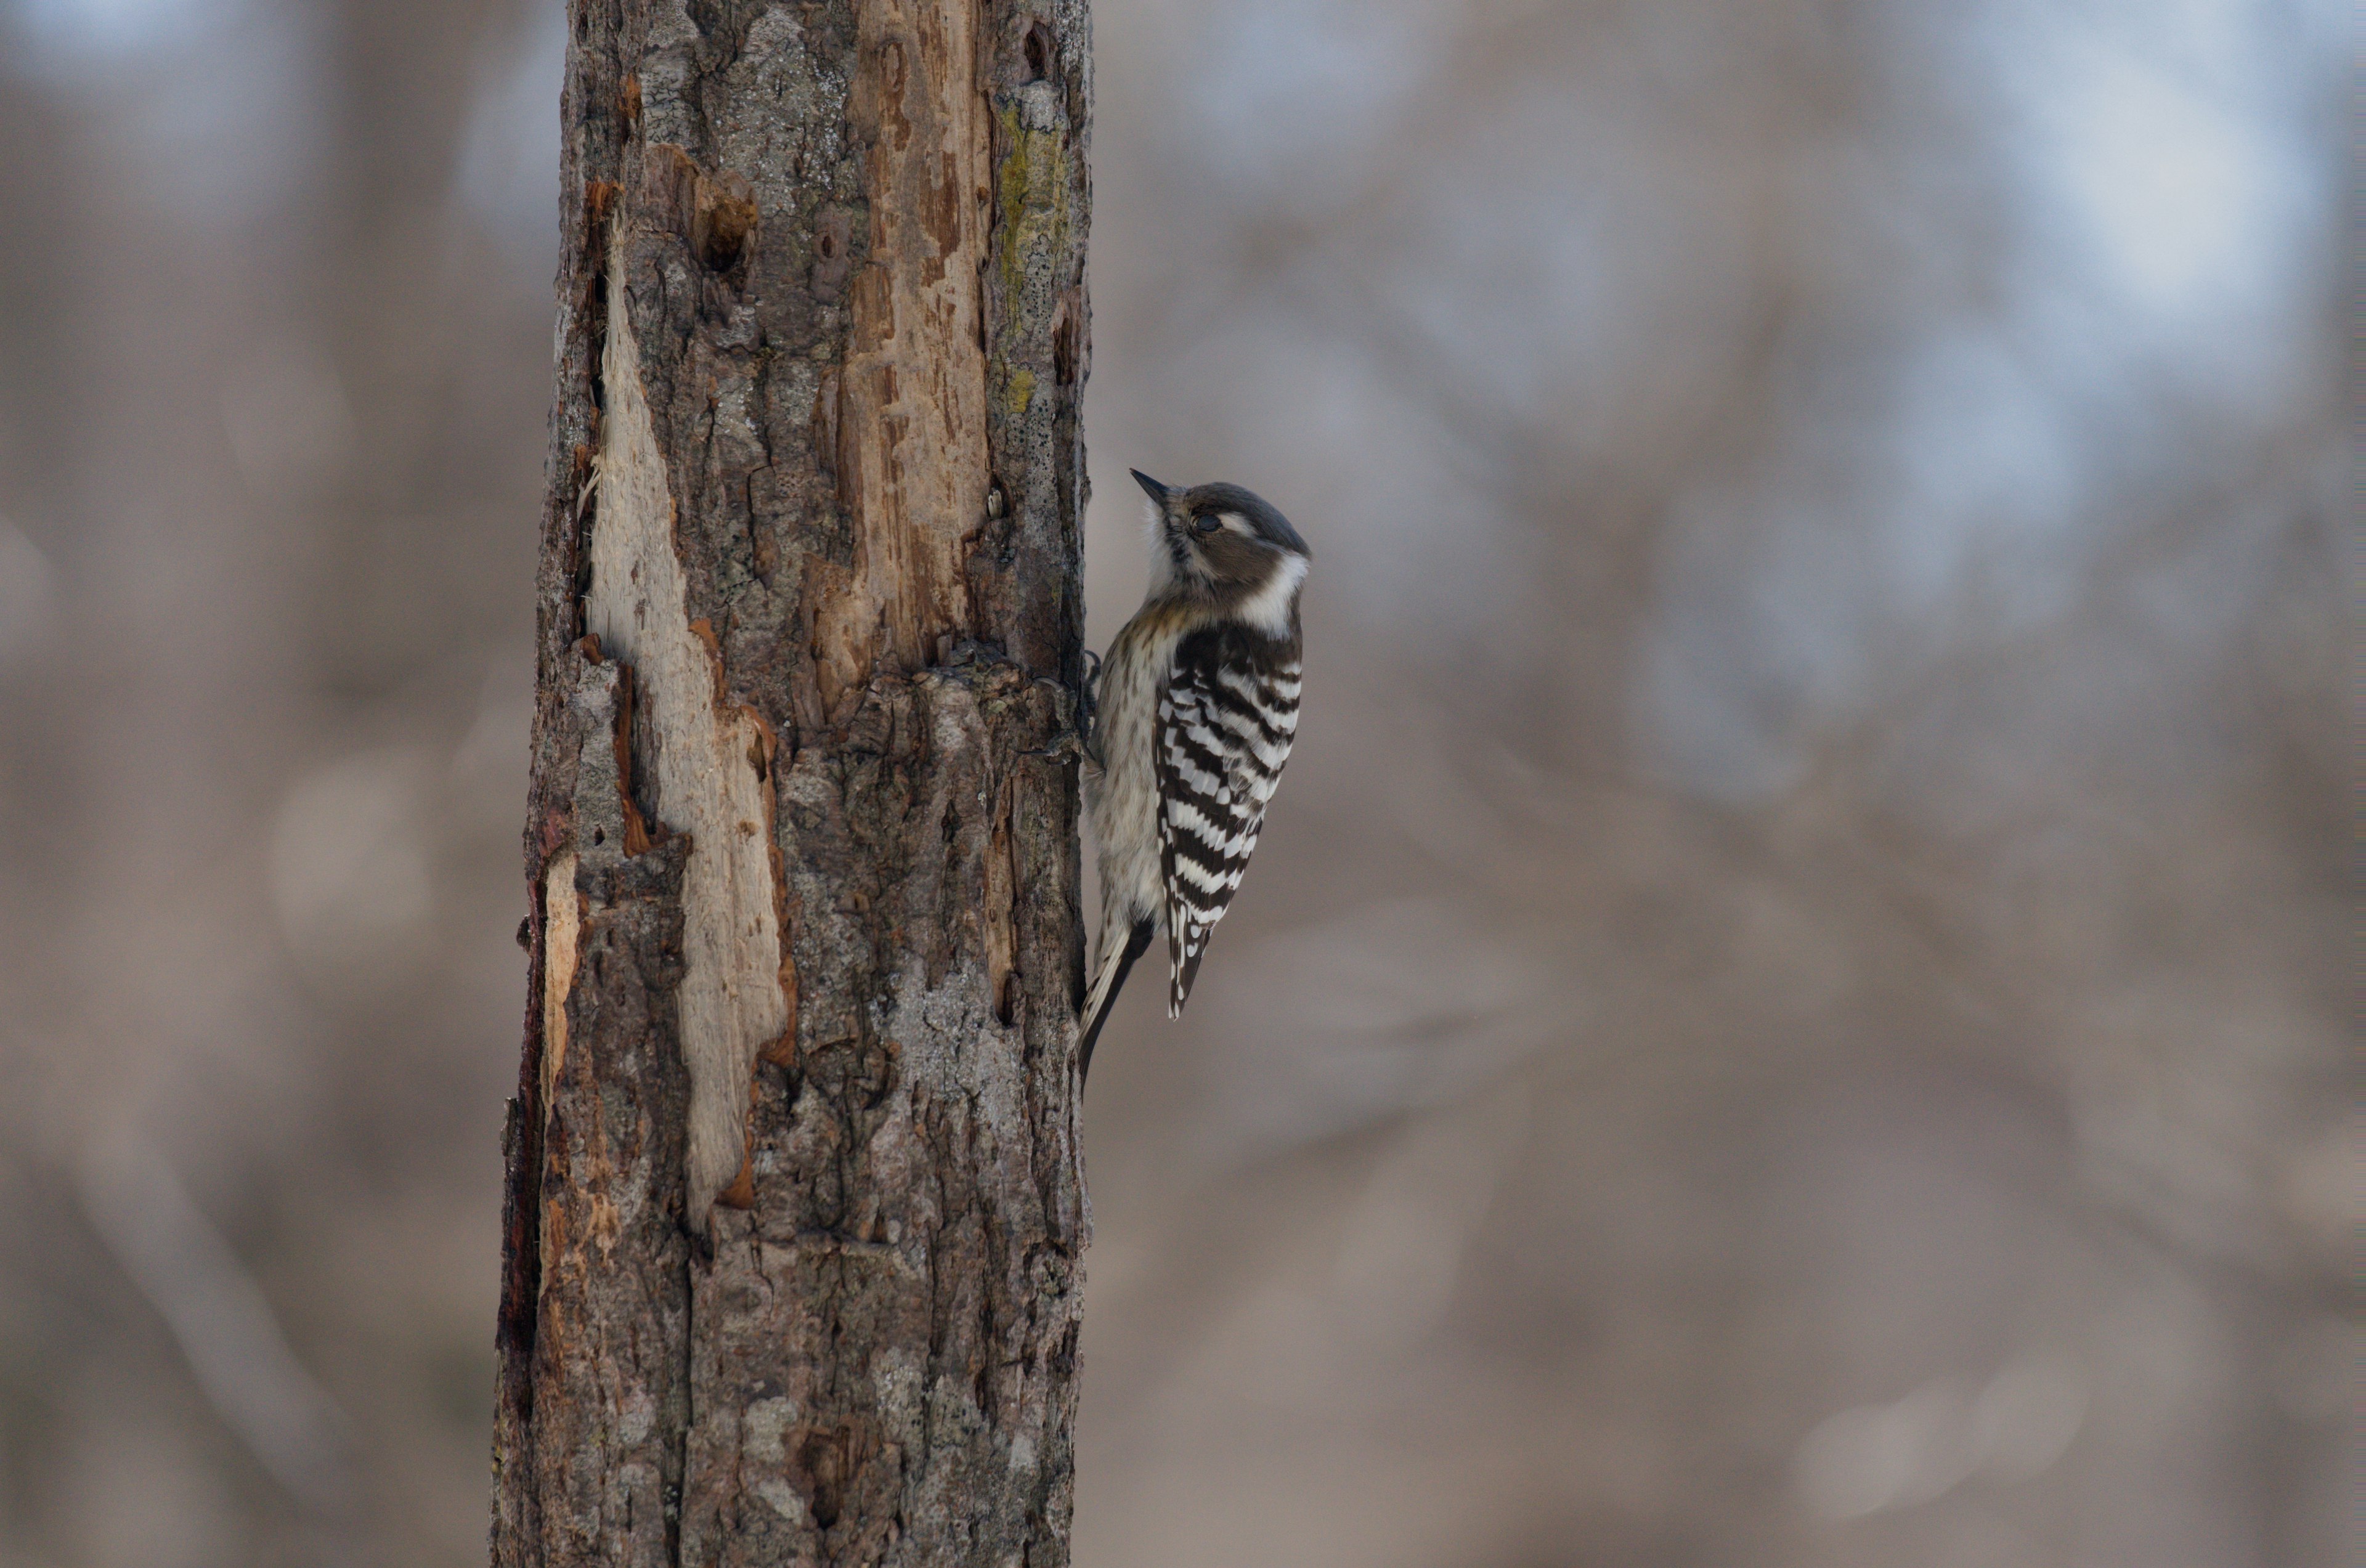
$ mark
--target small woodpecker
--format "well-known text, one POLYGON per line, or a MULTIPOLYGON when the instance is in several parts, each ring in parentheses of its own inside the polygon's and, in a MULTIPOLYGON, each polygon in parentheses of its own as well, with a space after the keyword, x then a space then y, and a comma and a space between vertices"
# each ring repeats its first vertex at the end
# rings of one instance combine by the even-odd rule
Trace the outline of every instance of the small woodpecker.
POLYGON ((1149 501, 1150 581, 1142 606, 1113 641, 1099 673, 1086 794, 1097 840, 1103 911, 1096 965, 1083 1010, 1077 1065, 1080 1086, 1087 1073, 1094 1046, 1128 971, 1163 929, 1169 960, 1168 1016, 1179 1017, 1212 931, 1240 883, 1295 734, 1301 682, 1301 592, 1311 558, 1307 546, 1279 512, 1252 492, 1230 483, 1173 489, 1133 470, 1149 501))

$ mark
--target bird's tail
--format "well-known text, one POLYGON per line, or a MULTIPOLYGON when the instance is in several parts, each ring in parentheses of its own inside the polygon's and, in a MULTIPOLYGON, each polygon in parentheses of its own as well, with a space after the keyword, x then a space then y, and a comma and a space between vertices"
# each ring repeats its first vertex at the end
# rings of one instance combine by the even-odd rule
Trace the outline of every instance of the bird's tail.
POLYGON ((1155 933, 1155 919, 1146 916, 1132 924, 1121 947, 1104 940, 1100 961, 1084 1007, 1077 1058, 1078 1083, 1080 1091, 1087 1077, 1095 1043, 1127 976, 1136 960, 1147 950, 1155 933))

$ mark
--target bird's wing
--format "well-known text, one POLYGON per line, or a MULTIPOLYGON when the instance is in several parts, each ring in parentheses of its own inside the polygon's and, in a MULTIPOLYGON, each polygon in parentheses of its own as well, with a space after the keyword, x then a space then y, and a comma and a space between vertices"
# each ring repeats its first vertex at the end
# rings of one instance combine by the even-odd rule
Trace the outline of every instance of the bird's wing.
POLYGON ((1291 749, 1298 715, 1301 672, 1296 658, 1267 661, 1239 658, 1232 638, 1210 632, 1184 639, 1160 697, 1155 766, 1160 802, 1159 830, 1170 962, 1169 1016, 1179 1016, 1213 927, 1222 917, 1257 841, 1265 809, 1291 749))

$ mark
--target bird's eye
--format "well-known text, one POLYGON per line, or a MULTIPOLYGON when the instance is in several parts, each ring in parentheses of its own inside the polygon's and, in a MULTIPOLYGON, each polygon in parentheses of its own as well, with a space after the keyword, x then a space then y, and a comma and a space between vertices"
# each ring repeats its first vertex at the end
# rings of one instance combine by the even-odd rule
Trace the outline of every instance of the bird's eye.
POLYGON ((1194 519, 1194 527, 1200 535, 1208 535, 1219 530, 1222 526, 1221 514, 1210 513, 1200 515, 1194 519))

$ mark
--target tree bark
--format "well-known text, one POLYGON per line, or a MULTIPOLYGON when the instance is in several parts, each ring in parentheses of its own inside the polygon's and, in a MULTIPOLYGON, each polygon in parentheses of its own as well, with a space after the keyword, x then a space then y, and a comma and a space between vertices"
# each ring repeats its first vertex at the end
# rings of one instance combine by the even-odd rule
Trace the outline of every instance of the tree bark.
POLYGON ((519 1089, 510 1111, 492 1557, 496 1564, 1063 1563, 1067 1560, 1084 1210, 1071 1070, 1082 965, 1075 766, 1059 752, 1080 670, 1089 33, 1084 0, 570 0, 555 407, 538 585, 538 691, 526 848, 532 970, 519 1089))

